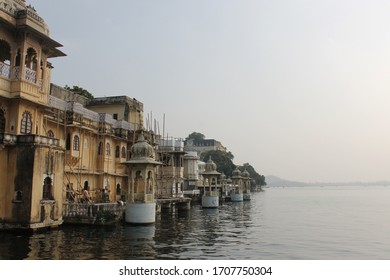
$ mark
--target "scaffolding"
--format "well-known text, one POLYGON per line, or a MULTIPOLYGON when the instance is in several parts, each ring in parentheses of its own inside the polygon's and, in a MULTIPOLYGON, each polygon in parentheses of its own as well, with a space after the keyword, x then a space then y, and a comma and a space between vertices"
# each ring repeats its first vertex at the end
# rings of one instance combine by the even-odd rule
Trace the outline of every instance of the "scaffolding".
MULTIPOLYGON (((73 101, 69 102, 50 95, 49 98, 49 107, 45 116, 44 131, 48 134, 48 122, 54 122, 58 133, 62 129, 65 141, 65 155, 64 178, 63 186, 67 201, 81 202, 83 198, 83 190, 90 187, 91 178, 95 184, 99 184, 92 189, 90 195, 93 201, 102 200, 103 191, 107 186, 107 182, 113 177, 115 180, 114 185, 115 197, 117 194, 117 185, 122 185, 127 184, 127 174, 123 173, 124 168, 118 168, 115 166, 129 157, 128 152, 125 159, 120 156, 117 163, 115 151, 117 145, 113 143, 121 143, 125 142, 126 152, 134 141, 134 131, 130 130, 133 126, 129 123, 123 120, 115 120, 111 115, 104 113, 97 113, 87 109, 81 104, 73 101), (71 134, 77 134, 79 142, 76 152, 71 144, 74 140, 71 134), (90 152, 91 146, 96 142, 98 148, 95 155, 90 152), (110 173, 110 164, 114 161, 112 170, 110 173), (110 143, 110 147, 106 146, 110 143), (123 172, 116 172, 119 170, 123 172)), ((94 147, 91 151, 95 151, 94 147)))

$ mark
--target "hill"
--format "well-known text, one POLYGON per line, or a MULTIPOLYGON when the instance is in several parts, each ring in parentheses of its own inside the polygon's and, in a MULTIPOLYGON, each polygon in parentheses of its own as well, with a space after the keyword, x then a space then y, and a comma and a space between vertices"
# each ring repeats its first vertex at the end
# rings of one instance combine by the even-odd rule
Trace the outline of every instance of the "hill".
POLYGON ((309 185, 308 183, 293 181, 288 180, 275 176, 271 175, 267 175, 266 178, 267 187, 300 187, 307 186, 309 185))
POLYGON ((353 182, 314 182, 310 183, 294 181, 283 179, 279 177, 271 175, 267 175, 266 178, 267 187, 293 187, 316 186, 386 186, 390 185, 390 181, 383 181, 365 182, 361 182, 357 181, 353 182))

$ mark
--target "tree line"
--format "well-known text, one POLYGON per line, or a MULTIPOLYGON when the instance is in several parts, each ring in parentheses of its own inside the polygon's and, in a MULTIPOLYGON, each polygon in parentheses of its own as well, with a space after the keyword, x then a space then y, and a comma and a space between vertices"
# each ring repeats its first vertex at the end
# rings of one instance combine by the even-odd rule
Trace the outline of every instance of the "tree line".
MULTIPOLYGON (((228 177, 231 177, 233 172, 237 167, 233 162, 234 156, 230 151, 228 152, 216 150, 204 151, 200 156, 200 160, 207 162, 210 156, 217 166, 217 171, 224 174, 228 177)), ((242 172, 245 170, 250 174, 250 178, 254 179, 256 185, 264 186, 266 185, 265 176, 258 173, 253 166, 249 163, 244 163, 242 166, 238 166, 238 169, 242 172)), ((205 137, 202 133, 196 132, 192 132, 186 139, 186 141, 190 139, 194 140, 194 143, 205 139, 205 137)))

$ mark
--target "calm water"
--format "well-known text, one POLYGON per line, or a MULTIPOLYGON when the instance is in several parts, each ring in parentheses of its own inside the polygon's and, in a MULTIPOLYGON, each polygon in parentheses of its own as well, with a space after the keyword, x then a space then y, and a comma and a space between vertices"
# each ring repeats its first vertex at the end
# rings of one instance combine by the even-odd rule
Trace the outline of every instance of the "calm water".
POLYGON ((252 194, 252 201, 237 203, 225 203, 218 209, 203 209, 196 205, 186 213, 164 212, 154 226, 137 226, 121 225, 105 228, 64 226, 57 230, 29 235, 12 234, 0 232, 0 259, 267 259, 274 260, 283 259, 287 260, 302 259, 390 259, 390 187, 306 187, 304 188, 267 188, 265 192, 252 194))

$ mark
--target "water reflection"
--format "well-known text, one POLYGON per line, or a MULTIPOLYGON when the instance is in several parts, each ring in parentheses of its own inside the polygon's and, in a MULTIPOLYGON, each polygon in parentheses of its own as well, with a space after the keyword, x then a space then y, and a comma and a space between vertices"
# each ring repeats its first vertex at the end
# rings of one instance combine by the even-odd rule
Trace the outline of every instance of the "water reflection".
POLYGON ((31 251, 29 245, 29 239, 30 235, 15 233, 3 232, 5 233, 0 233, 1 238, 0 247, 0 259, 5 259, 14 260, 25 259, 31 251))
POLYGON ((65 225, 56 230, 39 233, 18 236, 14 234, 0 232, 0 259, 60 259, 65 260, 104 259, 194 259, 232 258, 231 253, 244 243, 247 238, 247 228, 252 226, 250 202, 240 202, 236 203, 225 203, 215 209, 205 209, 198 205, 193 205, 189 211, 166 211, 161 214, 154 225, 142 226, 133 226, 125 224, 120 224, 110 227, 71 226, 65 225))

